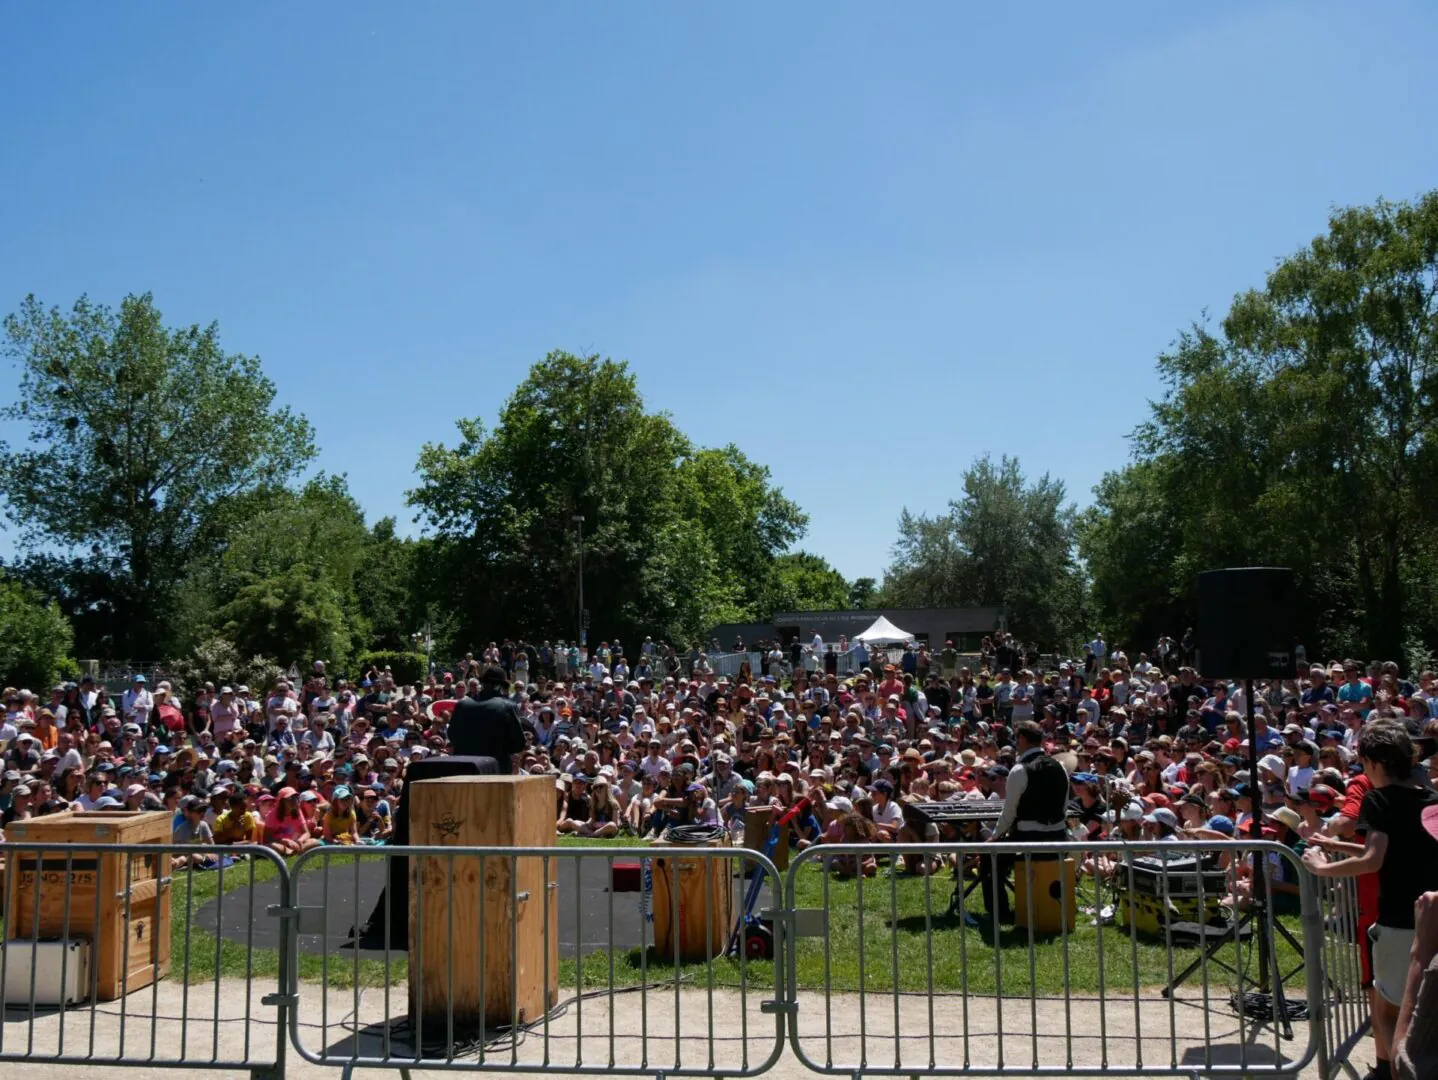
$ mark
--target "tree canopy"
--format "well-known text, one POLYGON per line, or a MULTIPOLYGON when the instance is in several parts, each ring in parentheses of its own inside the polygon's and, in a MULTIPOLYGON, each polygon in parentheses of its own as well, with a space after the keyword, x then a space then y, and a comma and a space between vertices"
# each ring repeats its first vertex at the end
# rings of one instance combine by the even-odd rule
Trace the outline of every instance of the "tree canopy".
POLYGON ((1273 267, 1262 286, 1239 294, 1221 319, 1190 325, 1156 361, 1163 392, 1135 422, 1130 463, 1104 476, 1081 514, 1056 478, 1027 479, 1016 457, 976 458, 940 514, 902 513, 885 577, 847 580, 820 556, 801 550, 809 518, 738 446, 696 447, 665 413, 648 408, 628 364, 601 356, 552 352, 530 368, 488 426, 478 418, 457 421, 457 439, 423 445, 408 499, 423 535, 405 537, 392 517, 368 522, 342 476, 304 476, 315 454, 309 421, 282 405, 258 358, 223 351, 216 326, 167 327, 150 295, 127 295, 115 310, 82 298, 64 313, 29 296, 4 323, 4 350, 19 372, 0 450, 0 503, 23 552, 0 577, 0 677, 42 684, 79 657, 179 660, 185 671, 264 671, 321 658, 342 666, 371 651, 410 656, 426 626, 441 650, 468 651, 500 637, 576 639, 584 618, 597 636, 701 641, 717 623, 766 621, 779 609, 1002 606, 1010 629, 1039 648, 1070 648, 1096 629, 1133 648, 1192 625, 1196 573, 1226 565, 1287 564, 1297 571, 1301 639, 1319 651, 1423 662, 1438 642, 1438 509, 1426 493, 1438 477, 1438 191, 1416 200, 1334 210, 1323 233, 1273 267))
POLYGON ((40 553, 56 548, 78 552, 68 569, 90 575, 90 603, 110 609, 108 648, 118 655, 151 655, 168 642, 168 595, 193 558, 211 548, 244 494, 281 487, 299 472, 314 454, 310 426, 303 417, 275 405, 275 386, 262 372, 257 358, 223 352, 216 325, 167 329, 149 294, 125 297, 117 311, 81 298, 68 313, 45 307, 32 295, 5 322, 5 351, 20 368, 18 395, 0 416, 26 433, 24 447, 0 446, 0 495, 25 544, 40 553))
POLYGON ((1026 480, 1017 459, 1005 456, 997 464, 983 455, 963 473, 961 498, 950 501, 947 512, 932 516, 903 512, 881 595, 884 606, 905 607, 953 606, 958 607, 998 606, 1005 608, 1010 630, 1047 649, 1073 635, 1084 585, 1075 560, 1074 508, 1066 502, 1064 484, 1045 475, 1031 483, 1026 480))
POLYGON ((27 688, 43 694, 58 678, 70 672, 74 665, 69 655, 72 638, 70 626, 57 604, 44 598, 18 581, 0 575, 0 678, 19 688, 27 688))
POLYGON ((778 556, 804 533, 807 517, 770 482, 769 472, 734 447, 695 449, 666 415, 647 411, 633 374, 623 362, 556 352, 539 361, 505 404, 492 433, 478 420, 460 421, 457 445, 425 445, 410 500, 435 542, 430 590, 460 590, 454 634, 468 642, 515 634, 577 638, 579 629, 579 563, 582 544, 585 606, 592 623, 610 636, 658 634, 684 640, 700 635, 714 622, 753 617, 771 581, 778 556))
POLYGON ((1288 564, 1298 572, 1302 638, 1326 649, 1399 659, 1416 638, 1432 642, 1438 629, 1438 564, 1429 491, 1438 463, 1433 435, 1438 347, 1438 192, 1411 203, 1384 203, 1334 211, 1325 233, 1275 267, 1263 287, 1240 294, 1218 326, 1194 325, 1158 363, 1166 391, 1134 435, 1135 462, 1104 480, 1080 531, 1081 549, 1093 575, 1094 601, 1106 622, 1122 633, 1151 632, 1168 611, 1191 614, 1195 573, 1221 565, 1288 564))

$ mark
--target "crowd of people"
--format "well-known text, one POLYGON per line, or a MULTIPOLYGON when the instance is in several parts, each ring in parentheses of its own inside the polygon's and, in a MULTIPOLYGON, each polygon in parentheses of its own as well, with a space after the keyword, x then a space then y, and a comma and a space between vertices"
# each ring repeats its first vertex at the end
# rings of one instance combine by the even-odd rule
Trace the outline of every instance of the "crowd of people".
MULTIPOLYGON (((1187 647, 1169 639, 1132 659, 1095 638, 1078 659, 1022 668, 1034 656, 999 634, 977 663, 965 664, 952 645, 875 652, 855 668, 853 651, 815 642, 761 651, 759 665, 716 676, 704 652, 686 656, 646 639, 631 661, 616 641, 594 649, 506 642, 413 685, 398 685, 388 670, 369 669, 353 682, 331 676, 320 661, 306 677, 261 688, 206 684, 183 702, 163 680, 153 687, 140 675, 117 697, 90 680, 54 686, 45 701, 24 688, 5 689, 0 831, 17 820, 76 809, 151 809, 172 812, 177 843, 241 847, 260 843, 288 855, 318 844, 384 843, 410 761, 473 749, 458 725, 471 705, 498 698, 515 721, 515 732, 491 743, 509 768, 554 777, 557 831, 586 837, 661 836, 671 825, 706 824, 730 829, 738 842, 755 808, 792 814, 790 843, 929 841, 952 835, 905 812, 915 804, 957 801, 995 804, 990 822, 961 828, 969 839, 1230 840, 1246 838, 1260 809, 1264 835, 1292 848, 1316 876, 1360 875, 1366 977, 1373 981, 1375 1030, 1385 1062, 1408 975, 1419 897, 1438 888, 1438 676, 1428 670, 1406 678, 1393 662, 1332 661, 1254 687, 1257 771, 1250 768, 1244 689, 1182 665, 1187 647)), ((866 857, 832 859, 835 874, 931 873, 949 866, 940 856, 884 860, 878 845, 866 857)), ((1270 890, 1276 906, 1298 903, 1291 862, 1275 859, 1270 890)), ((1242 906, 1252 894, 1252 860, 1231 859, 1231 901, 1242 906)), ((1010 917, 1003 888, 984 889, 997 919, 1010 917)), ((1083 868, 1100 880, 1114 868, 1097 854, 1083 868)))

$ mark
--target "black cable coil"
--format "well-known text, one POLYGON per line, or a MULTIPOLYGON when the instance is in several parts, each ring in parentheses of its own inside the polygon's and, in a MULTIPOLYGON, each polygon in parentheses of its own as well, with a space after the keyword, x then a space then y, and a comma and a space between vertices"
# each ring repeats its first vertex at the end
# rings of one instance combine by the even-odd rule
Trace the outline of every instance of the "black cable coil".
POLYGON ((665 829, 661 837, 669 844, 695 846, 703 845, 711 841, 722 839, 727 831, 722 826, 701 824, 671 826, 665 829))

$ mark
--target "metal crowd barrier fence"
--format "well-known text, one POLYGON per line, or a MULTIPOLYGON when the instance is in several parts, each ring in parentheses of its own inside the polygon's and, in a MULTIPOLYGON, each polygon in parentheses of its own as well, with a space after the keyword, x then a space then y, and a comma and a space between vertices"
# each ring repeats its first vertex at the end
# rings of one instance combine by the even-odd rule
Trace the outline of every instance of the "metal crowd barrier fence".
POLYGON ((1350 882, 1317 882, 1285 846, 1250 843, 825 844, 798 851, 785 875, 755 850, 699 847, 322 847, 286 863, 267 849, 126 845, 5 844, 2 1062, 234 1069, 281 1077, 289 1050, 313 1065, 358 1069, 754 1076, 772 1068, 788 1049, 807 1069, 827 1074, 1296 1076, 1313 1062, 1325 1078, 1344 1067, 1368 1017, 1357 960, 1356 901, 1350 882), (1225 900, 1244 895, 1234 869, 1255 861, 1272 882, 1294 882, 1293 914, 1268 908, 1237 925, 1217 918, 1225 900), (987 895, 1014 908, 1015 924, 983 917, 987 895), (1278 980, 1266 980, 1258 942, 1271 942, 1278 980), (87 953, 51 946, 68 938, 88 941, 87 953))
MULTIPOLYGON (((1321 1025, 1298 1019, 1267 1025, 1253 1015, 1265 987, 1274 1016, 1292 1015, 1278 989, 1302 967, 1307 1011, 1322 1016, 1325 1002, 1320 964, 1321 920, 1313 882, 1291 850, 1270 842, 1227 843, 1221 850, 1234 865, 1255 857, 1275 881, 1279 862, 1288 865, 1282 879, 1299 883, 1301 941, 1269 904, 1248 922, 1211 926, 1231 888, 1227 873, 1209 868, 1216 846, 1197 843, 1004 843, 817 846, 799 853, 787 871, 788 920, 824 922, 820 940, 787 933, 789 1040, 795 1056, 813 1072, 849 1075, 1027 1075, 1104 1073, 1137 1076, 1295 1076, 1319 1054, 1321 1025), (1015 927, 980 919, 986 890, 1013 874, 1015 927), (1281 978, 1265 982, 1255 945, 1270 941, 1281 978), (818 971, 821 993, 809 994, 800 973, 818 971), (820 901, 812 912, 800 907, 805 895, 820 901), (895 870, 904 861, 912 873, 901 879, 895 870)), ((1009 902, 1007 890, 990 894, 999 909, 1009 902)))
POLYGON ((1348 1062, 1349 1055, 1369 1033, 1371 1026, 1368 995, 1363 978, 1360 935, 1365 932, 1360 926, 1358 903, 1358 881, 1354 878, 1316 878, 1319 908, 1323 915, 1322 934, 1322 965, 1327 999, 1331 1005, 1323 1014, 1322 1037, 1319 1058, 1320 1074, 1327 1080, 1345 1071, 1356 1077, 1356 1072, 1348 1062))
POLYGON ((749 890, 777 905, 783 886, 772 861, 753 850, 678 846, 663 848, 439 848, 319 848, 299 856, 292 868, 294 904, 288 940, 301 968, 319 977, 318 985, 294 983, 291 1035, 295 1052, 308 1062, 351 1070, 366 1068, 740 1077, 763 1073, 777 1061, 783 1049, 783 1017, 773 998, 783 986, 781 951, 768 958, 733 933, 749 890), (397 912, 384 900, 347 952, 314 942, 311 934, 338 908, 364 917, 358 897, 373 894, 365 882, 405 880, 412 871, 420 882, 411 905, 397 912), (395 859, 410 861, 392 877, 395 859))
POLYGON ((4 864, 4 948, 0 955, 0 1062, 232 1069, 277 1074, 283 1070, 286 1045, 286 953, 259 943, 289 885, 284 860, 266 848, 247 848, 240 859, 233 848, 48 843, 0 843, 4 864))

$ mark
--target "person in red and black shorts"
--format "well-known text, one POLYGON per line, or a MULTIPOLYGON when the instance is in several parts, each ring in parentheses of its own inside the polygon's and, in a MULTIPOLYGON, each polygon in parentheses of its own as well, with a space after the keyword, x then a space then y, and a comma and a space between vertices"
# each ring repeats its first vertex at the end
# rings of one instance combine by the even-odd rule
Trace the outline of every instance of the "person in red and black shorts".
POLYGON ((1371 788, 1364 795, 1358 822, 1366 832, 1363 848, 1328 837, 1311 842, 1303 860, 1306 868, 1317 877, 1378 877, 1376 912, 1369 932, 1360 934, 1360 941, 1371 944, 1371 954, 1365 957, 1365 974, 1373 979, 1370 997, 1377 1063, 1372 1075, 1377 1080, 1391 1080, 1392 1038, 1410 966, 1410 956, 1415 936, 1415 910, 1421 894, 1438 890, 1438 841, 1422 824, 1423 811, 1438 804, 1438 793, 1414 780, 1415 747, 1405 726, 1387 719, 1365 724, 1358 739, 1358 754, 1371 788), (1350 856, 1331 862, 1324 851, 1350 856))

